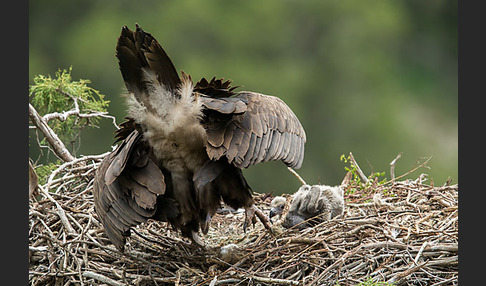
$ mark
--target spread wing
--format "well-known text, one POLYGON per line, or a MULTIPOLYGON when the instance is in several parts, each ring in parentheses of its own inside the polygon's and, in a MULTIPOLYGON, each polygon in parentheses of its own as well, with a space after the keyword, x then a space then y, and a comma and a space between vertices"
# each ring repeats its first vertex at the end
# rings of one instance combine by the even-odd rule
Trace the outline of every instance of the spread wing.
POLYGON ((228 162, 240 168, 246 168, 252 165, 272 160, 281 160, 290 167, 300 168, 304 157, 304 146, 306 139, 305 131, 295 114, 282 100, 276 97, 247 91, 225 97, 201 96, 204 112, 203 124, 207 130, 208 140, 206 151, 211 159, 216 160, 224 156, 228 159, 228 162))
POLYGON ((165 185, 163 173, 150 157, 147 147, 141 141, 141 135, 137 130, 133 130, 114 151, 104 158, 97 171, 94 181, 94 193, 95 209, 102 223, 109 238, 118 249, 122 250, 125 243, 125 238, 130 235, 129 228, 144 222, 158 213, 166 217, 174 217, 177 213, 176 207, 169 204, 163 204, 168 206, 162 210, 157 210, 157 201, 162 199, 161 195, 165 193, 165 185))

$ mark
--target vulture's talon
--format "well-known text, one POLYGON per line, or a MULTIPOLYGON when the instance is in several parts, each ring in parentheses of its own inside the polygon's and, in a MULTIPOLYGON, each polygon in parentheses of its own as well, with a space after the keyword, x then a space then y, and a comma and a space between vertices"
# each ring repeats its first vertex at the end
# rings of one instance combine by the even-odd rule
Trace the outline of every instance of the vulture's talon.
POLYGON ((256 221, 255 214, 255 210, 251 207, 247 207, 249 208, 245 208, 245 219, 243 225, 243 230, 245 234, 246 232, 246 231, 249 225, 252 224, 254 228, 256 221))
POLYGON ((243 225, 243 229, 246 234, 246 228, 249 226, 250 222, 254 225, 255 225, 257 216, 264 226, 269 232, 273 234, 272 228, 271 228, 269 219, 268 218, 259 208, 254 205, 250 206, 252 207, 245 208, 245 220, 243 225))
POLYGON ((190 238, 192 243, 190 244, 197 247, 205 248, 206 246, 204 242, 202 241, 197 232, 193 231, 191 232, 191 236, 190 238))

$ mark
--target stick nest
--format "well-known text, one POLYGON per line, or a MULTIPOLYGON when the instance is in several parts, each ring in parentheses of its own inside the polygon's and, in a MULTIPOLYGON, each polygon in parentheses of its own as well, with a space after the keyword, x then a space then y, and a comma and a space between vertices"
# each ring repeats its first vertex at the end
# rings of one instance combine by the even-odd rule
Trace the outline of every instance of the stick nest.
MULTIPOLYGON (((244 212, 222 211, 213 217, 208 235, 202 236, 207 248, 196 247, 164 223, 151 220, 133 229, 124 253, 118 251, 108 240, 94 210, 92 187, 94 172, 103 156, 80 158, 61 166, 48 179, 46 184, 40 185, 29 201, 29 280, 31 285, 335 285, 354 285, 370 280, 392 282, 396 285, 454 285, 458 283, 458 185, 431 186, 423 183, 421 179, 390 182, 367 189, 365 193, 345 191, 346 206, 344 215, 302 231, 283 229, 277 221, 273 223, 273 236, 258 222, 244 234, 242 228, 244 212)), ((268 213, 271 196, 264 194, 255 194, 256 204, 264 213, 268 213)))

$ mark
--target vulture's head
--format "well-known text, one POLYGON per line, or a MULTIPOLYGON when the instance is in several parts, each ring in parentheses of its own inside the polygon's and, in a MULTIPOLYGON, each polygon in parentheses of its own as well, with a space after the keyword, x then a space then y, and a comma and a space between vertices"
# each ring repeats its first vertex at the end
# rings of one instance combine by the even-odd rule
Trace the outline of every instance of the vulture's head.
POLYGON ((286 200, 284 197, 280 196, 277 196, 272 200, 271 204, 271 208, 269 212, 269 219, 271 220, 272 217, 276 216, 280 217, 281 216, 283 211, 286 204, 286 200))

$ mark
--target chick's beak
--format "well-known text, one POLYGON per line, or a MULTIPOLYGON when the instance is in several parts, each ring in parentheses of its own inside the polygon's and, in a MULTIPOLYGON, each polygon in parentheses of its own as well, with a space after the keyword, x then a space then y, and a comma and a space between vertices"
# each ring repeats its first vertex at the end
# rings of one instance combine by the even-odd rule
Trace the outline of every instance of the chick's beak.
POLYGON ((272 207, 269 212, 269 220, 272 222, 271 218, 273 217, 281 214, 281 210, 278 208, 272 207))
POLYGON ((269 212, 269 217, 270 219, 278 213, 276 211, 275 208, 271 208, 269 212))

